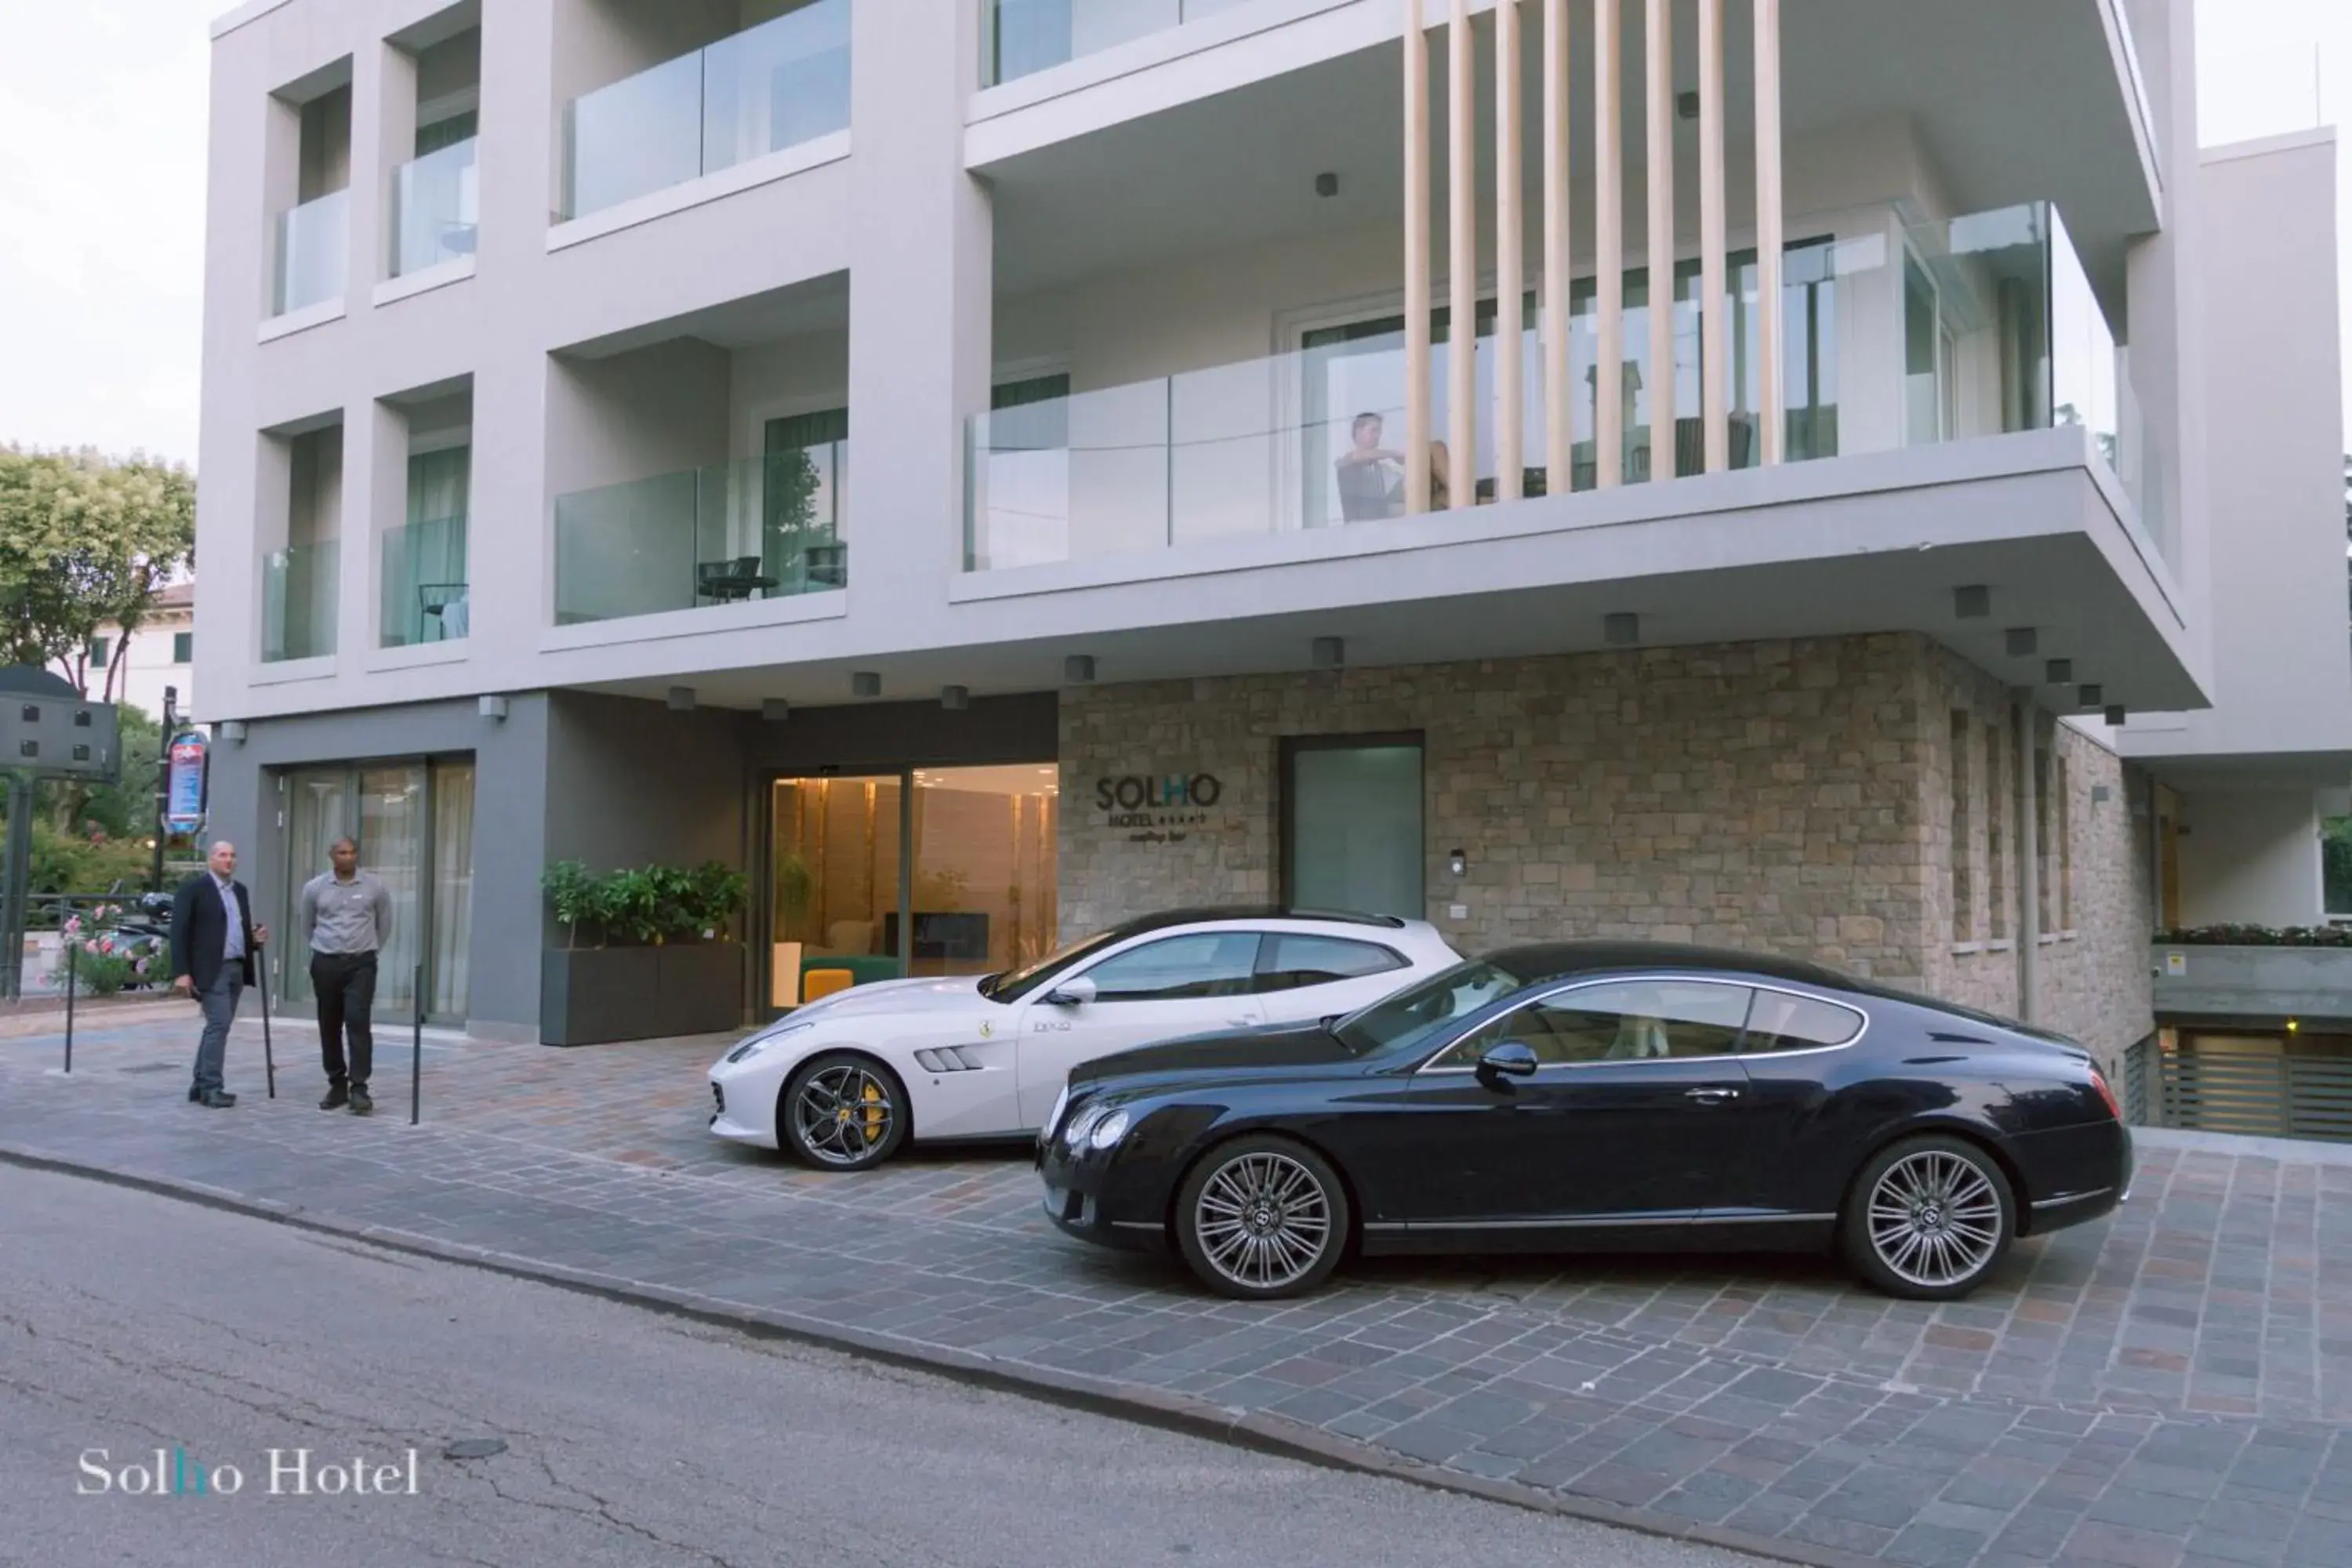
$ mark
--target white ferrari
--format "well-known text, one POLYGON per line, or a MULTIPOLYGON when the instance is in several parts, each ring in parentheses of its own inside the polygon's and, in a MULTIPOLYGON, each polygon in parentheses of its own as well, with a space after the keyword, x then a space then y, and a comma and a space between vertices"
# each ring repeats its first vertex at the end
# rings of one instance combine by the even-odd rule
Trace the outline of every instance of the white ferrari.
POLYGON ((908 1141, 1005 1140, 1034 1133, 1045 1121, 1074 1065, 1129 1048, 1196 1034, 1297 1023, 1349 1013, 1461 960, 1430 924, 1392 918, 1259 910, 1189 910, 1142 918, 1087 938, 1020 970, 982 976, 902 979, 856 986, 800 1007, 736 1044, 708 1072, 717 1106, 709 1128, 719 1138, 786 1150, 821 1169, 860 1170, 881 1163, 908 1141))

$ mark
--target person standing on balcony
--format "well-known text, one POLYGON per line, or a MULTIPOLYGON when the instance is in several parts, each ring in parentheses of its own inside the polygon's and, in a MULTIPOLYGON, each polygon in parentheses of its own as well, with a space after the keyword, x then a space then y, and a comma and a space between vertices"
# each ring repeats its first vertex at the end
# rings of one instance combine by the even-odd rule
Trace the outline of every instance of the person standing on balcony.
POLYGON ((215 1110, 234 1107, 236 1096, 226 1090, 224 1078, 226 1044, 242 988, 257 979, 257 954, 267 942, 268 928, 251 923, 248 889, 234 879, 237 850, 223 839, 210 846, 206 869, 183 883, 174 899, 171 930, 171 965, 174 990, 195 996, 205 1018, 188 1100, 215 1110))
POLYGON ((310 952, 310 972, 317 1005, 322 1059, 330 1088, 319 1109, 331 1110, 348 1106, 354 1114, 370 1114, 373 1104, 367 1089, 373 1061, 372 1013, 380 951, 392 935, 392 901, 380 878, 359 868, 357 843, 348 837, 336 839, 330 848, 331 870, 310 879, 301 891, 297 924, 310 952))
POLYGON ((1368 411, 1358 415, 1351 424, 1351 446, 1336 460, 1337 486, 1344 521, 1383 520, 1402 510, 1402 467, 1404 454, 1382 446, 1384 425, 1381 415, 1368 411))

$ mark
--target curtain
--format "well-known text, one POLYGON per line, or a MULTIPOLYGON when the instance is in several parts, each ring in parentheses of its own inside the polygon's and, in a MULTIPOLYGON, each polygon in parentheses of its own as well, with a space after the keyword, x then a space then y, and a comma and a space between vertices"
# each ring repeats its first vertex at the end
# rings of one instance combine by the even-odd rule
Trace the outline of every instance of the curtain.
POLYGON ((423 919, 423 856, 425 824, 425 769, 421 763, 364 769, 359 774, 359 864, 383 880, 392 900, 394 930, 391 941, 380 950, 376 1008, 379 1015, 407 1018, 415 1001, 414 977, 423 919))
POLYGON ((467 629, 467 518, 469 498, 470 447, 461 446, 413 455, 409 459, 406 525, 386 543, 381 621, 384 645, 395 646, 465 636, 467 629))
POLYGON ((284 940, 279 994, 289 1001, 309 1000, 312 994, 308 975, 310 951, 296 919, 302 886, 312 878, 331 868, 329 847, 334 839, 353 831, 349 772, 340 768, 298 770, 284 778, 287 805, 287 908, 289 930, 284 940))
POLYGON ((463 1018, 468 1007, 475 766, 470 761, 435 763, 432 772, 433 857, 431 952, 428 962, 430 990, 426 1010, 436 1017, 463 1018))

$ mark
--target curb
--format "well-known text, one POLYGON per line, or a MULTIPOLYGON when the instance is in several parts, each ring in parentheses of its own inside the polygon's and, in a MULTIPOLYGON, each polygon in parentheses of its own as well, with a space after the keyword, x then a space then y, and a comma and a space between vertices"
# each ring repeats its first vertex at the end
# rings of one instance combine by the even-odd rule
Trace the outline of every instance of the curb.
POLYGON ((757 1337, 824 1349, 978 1387, 1314 1465, 1806 1568, 1884 1568, 1881 1559, 1684 1520, 1654 1510, 1453 1471, 1265 1412, 1243 1412, 1178 1394, 978 1355, 659 1285, 337 1217, 330 1212, 245 1194, 203 1183, 158 1177, 0 1144, 0 1164, 92 1180, 402 1253, 485 1270, 757 1337))

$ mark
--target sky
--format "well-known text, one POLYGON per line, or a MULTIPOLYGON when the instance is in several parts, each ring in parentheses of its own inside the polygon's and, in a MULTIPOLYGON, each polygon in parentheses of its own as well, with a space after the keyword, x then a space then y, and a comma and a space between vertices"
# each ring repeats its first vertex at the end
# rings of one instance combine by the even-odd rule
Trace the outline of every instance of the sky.
MULTIPOLYGON (((0 441, 47 447, 88 445, 120 454, 137 449, 193 464, 196 455, 209 19, 229 0, 80 0, 12 6, 8 48, 0 52, 0 441)), ((2352 5, 2344 0, 2203 0, 2200 43, 2201 140, 2209 145, 2327 123, 2352 124, 2352 5)), ((2339 159, 2339 217, 2352 216, 2352 160, 2339 159)), ((2352 300, 2352 225, 2341 245, 2345 298, 2352 300)))

